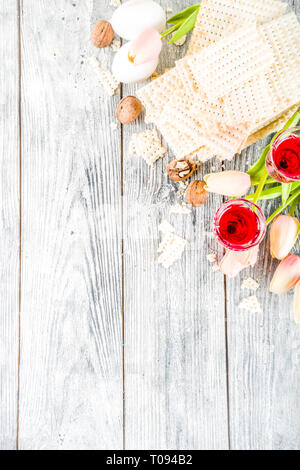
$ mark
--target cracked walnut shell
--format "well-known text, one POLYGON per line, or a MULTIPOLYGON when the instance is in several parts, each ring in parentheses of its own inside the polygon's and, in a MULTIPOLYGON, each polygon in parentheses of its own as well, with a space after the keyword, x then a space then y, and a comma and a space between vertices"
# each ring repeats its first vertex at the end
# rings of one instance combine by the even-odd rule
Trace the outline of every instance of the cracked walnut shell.
POLYGON ((195 162, 191 160, 187 159, 182 159, 176 160, 171 161, 168 166, 167 169, 169 177, 174 181, 183 181, 187 179, 194 173, 196 166, 195 162))

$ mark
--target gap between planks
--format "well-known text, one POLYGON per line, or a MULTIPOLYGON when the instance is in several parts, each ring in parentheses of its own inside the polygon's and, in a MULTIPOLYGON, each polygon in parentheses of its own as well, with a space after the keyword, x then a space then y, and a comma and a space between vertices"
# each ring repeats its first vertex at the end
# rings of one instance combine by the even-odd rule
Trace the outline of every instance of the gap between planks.
POLYGON ((16 450, 19 450, 19 439, 20 405, 20 365, 21 337, 21 279, 22 257, 22 127, 21 110, 22 112, 21 103, 21 77, 22 73, 21 64, 21 9, 20 0, 17 0, 18 45, 18 119, 19 141, 19 285, 19 289, 18 296, 19 294, 18 317, 18 366, 17 389, 17 419, 16 442, 16 450))
POLYGON ((228 340, 228 331, 227 322, 228 318, 227 313, 227 279, 225 274, 224 277, 224 311, 225 333, 225 353, 226 359, 225 357, 226 365, 226 383, 227 405, 227 417, 228 439, 228 450, 231 450, 231 440, 230 419, 230 398, 229 391, 230 393, 229 384, 229 363, 228 340))
MULTIPOLYGON (((122 395, 123 424, 123 451, 126 447, 126 437, 125 426, 126 412, 125 389, 125 308, 124 301, 125 297, 124 292, 125 287, 124 278, 124 274, 125 270, 124 265, 124 206, 123 202, 124 196, 124 154, 123 131, 123 124, 120 125, 120 140, 121 174, 121 228, 121 270, 122 282, 121 296, 122 324, 122 388, 123 386, 122 395)), ((120 87, 120 101, 123 97, 123 87, 121 82, 120 87)))
MULTIPOLYGON (((223 285, 224 287, 224 323, 225 329, 224 327, 225 333, 225 357, 226 377, 226 381, 227 415, 227 422, 228 444, 228 450, 231 450, 231 440, 230 417, 230 403, 229 368, 229 353, 228 330, 228 317, 227 312, 228 314, 227 303, 227 278, 225 274, 223 275, 224 281, 223 285)), ((222 203, 225 203, 225 198, 223 195, 222 199, 222 203)), ((222 172, 226 171, 222 164, 222 172)), ((225 255, 226 251, 224 248, 223 255, 225 255)))

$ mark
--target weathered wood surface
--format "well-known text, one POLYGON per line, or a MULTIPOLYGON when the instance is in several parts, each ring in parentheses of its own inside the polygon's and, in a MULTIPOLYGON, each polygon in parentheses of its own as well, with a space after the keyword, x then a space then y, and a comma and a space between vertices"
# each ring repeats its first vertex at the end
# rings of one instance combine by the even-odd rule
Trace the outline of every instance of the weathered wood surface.
POLYGON ((0 449, 12 449, 16 447, 17 424, 18 357, 18 345, 19 277, 19 156, 18 93, 18 26, 17 3, 0 0, 0 108, 1 112, 0 127, 0 146, 1 150, 0 169, 0 180, 1 184, 0 199, 1 214, 0 237, 0 295, 1 303, 0 326, 0 449))
MULTIPOLYGON (((132 132, 150 128, 141 121, 124 129, 124 234, 125 270, 124 274, 125 290, 124 308, 125 314, 125 414, 126 448, 175 449, 187 449, 198 448, 207 449, 228 448, 224 304, 223 275, 212 273, 206 256, 213 242, 210 230, 210 219, 222 199, 212 197, 206 206, 187 215, 168 214, 171 204, 175 204, 178 184, 172 184, 166 174, 167 159, 172 159, 172 154, 157 163, 154 171, 142 160, 130 155, 127 149, 132 132), (159 240, 158 226, 165 218, 175 227, 177 233, 189 242, 181 261, 167 270, 156 263, 159 240)), ((159 72, 174 65, 176 60, 182 56, 185 48, 172 45, 164 48, 159 72)), ((163 7, 172 7, 174 12, 182 10, 183 2, 162 2, 163 7)), ((123 86, 123 96, 134 93, 140 85, 123 86)), ((208 164, 200 173, 208 169, 208 164)))
MULTIPOLYGON (((260 280, 261 286, 257 294, 263 306, 263 314, 250 314, 237 308, 239 301, 251 292, 241 291, 241 279, 224 281, 222 274, 212 272, 205 255, 217 247, 211 233, 211 219, 221 200, 215 196, 203 207, 187 215, 169 214, 170 205, 176 202, 177 187, 166 178, 165 167, 172 154, 157 163, 154 171, 127 151, 131 133, 148 127, 141 118, 136 124, 113 131, 110 124, 115 121, 114 111, 120 96, 135 93, 137 86, 123 86, 115 97, 107 98, 86 59, 92 55, 111 58, 112 50, 99 52, 88 42, 91 25, 100 17, 109 18, 113 9, 107 0, 28 0, 20 2, 21 66, 21 122, 22 178, 19 182, 18 73, 18 2, 0 0, 1 78, 0 90, 2 118, 0 122, 2 199, 1 252, 0 381, 0 448, 43 449, 143 448, 152 449, 300 449, 300 419, 298 393, 300 386, 300 329, 291 319, 291 294, 279 299, 268 294, 267 289, 276 264, 268 258, 268 239, 264 243, 260 262, 253 270, 242 274, 242 279, 251 274, 260 280), (155 262, 159 240, 158 225, 164 219, 170 220, 178 233, 189 241, 181 261, 166 271, 155 262), (20 186, 22 215, 21 249, 20 383, 18 388, 19 202, 20 186)), ((265 139, 225 166, 242 168, 257 157, 269 139, 265 139)), ((185 49, 173 45, 165 48, 161 59, 160 70, 173 65, 175 59, 183 55, 185 49)), ((187 6, 184 0, 161 0, 161 4, 175 12, 187 6)), ((210 161, 199 172, 199 176, 221 165, 210 161)), ((300 12, 299 0, 289 4, 300 12)))
POLYGON ((111 99, 103 94, 87 59, 94 51, 89 41, 90 25, 100 14, 91 1, 27 0, 22 5, 21 21, 22 59, 22 213, 21 363, 19 448, 24 449, 63 449, 122 448, 123 437, 122 422, 122 305, 120 197, 121 185, 120 138, 109 126, 118 98, 111 99))
MULTIPOLYGON (((247 277, 247 271, 243 272, 239 278, 227 281, 228 348, 229 365, 228 369, 229 385, 229 404, 231 443, 232 449, 300 449, 300 409, 298 397, 300 386, 300 326, 295 324, 292 317, 292 293, 279 297, 268 292, 271 279, 278 262, 269 256, 269 240, 268 235, 261 246, 259 263, 249 273, 260 281, 260 287, 256 294, 262 306, 263 314, 255 314, 236 308, 242 298, 251 295, 251 291, 241 290, 241 280, 247 277)), ((243 153, 242 157, 227 166, 243 169, 256 159, 271 138, 266 138, 243 153)), ((300 1, 288 2, 297 13, 300 21, 300 1)), ((273 211, 270 203, 265 205, 266 211, 273 211)), ((299 254, 299 242, 294 251, 299 254)))

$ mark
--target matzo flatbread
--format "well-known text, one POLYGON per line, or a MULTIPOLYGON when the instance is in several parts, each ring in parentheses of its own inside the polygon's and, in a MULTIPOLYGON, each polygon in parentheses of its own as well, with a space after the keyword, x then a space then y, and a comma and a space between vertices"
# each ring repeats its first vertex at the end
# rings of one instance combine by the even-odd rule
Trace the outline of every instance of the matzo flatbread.
POLYGON ((202 0, 200 8, 188 48, 187 55, 192 55, 200 52, 203 48, 215 43, 226 36, 234 32, 239 28, 255 22, 262 24, 278 17, 285 13, 287 5, 279 0, 202 0))
POLYGON ((256 132, 249 136, 247 140, 243 146, 242 150, 262 139, 268 136, 269 134, 280 131, 286 123, 298 109, 300 105, 299 103, 288 110, 284 113, 278 118, 274 121, 270 123, 266 126, 260 129, 256 132))
POLYGON ((300 26, 294 13, 291 13, 258 28, 261 34, 272 49, 275 57, 275 61, 268 71, 246 82, 240 87, 238 87, 229 94, 223 98, 226 120, 231 126, 247 119, 253 123, 252 133, 274 121, 284 112, 300 101, 300 26))
POLYGON ((146 109, 146 115, 145 122, 152 122, 156 123, 159 118, 160 118, 166 103, 184 87, 181 79, 175 67, 173 68, 151 82, 142 88, 138 90, 137 95, 140 98, 146 109))
MULTIPOLYGON (((184 64, 184 69, 188 69, 189 79, 193 81, 192 88, 198 90, 206 94, 212 100, 226 95, 246 82, 258 74, 268 70, 274 62, 274 55, 271 47, 263 38, 256 26, 257 25, 253 25, 246 28, 241 28, 223 40, 200 51, 200 53, 189 56, 177 64, 178 72, 181 71, 182 64, 184 64)), ((185 70, 183 74, 188 72, 185 70)))

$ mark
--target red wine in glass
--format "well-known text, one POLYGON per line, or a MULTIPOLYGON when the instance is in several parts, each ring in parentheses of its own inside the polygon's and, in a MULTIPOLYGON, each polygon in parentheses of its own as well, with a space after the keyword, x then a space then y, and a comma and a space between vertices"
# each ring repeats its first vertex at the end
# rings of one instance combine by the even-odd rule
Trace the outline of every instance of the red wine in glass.
POLYGON ((238 251, 248 250, 261 242, 266 232, 266 223, 265 218, 261 210, 258 206, 247 200, 243 199, 236 199, 225 202, 217 211, 214 220, 214 232, 217 239, 222 245, 231 250, 238 251))
POLYGON ((281 132, 274 141, 266 158, 266 167, 269 175, 277 181, 284 183, 288 183, 300 180, 300 127, 294 127, 281 132))

